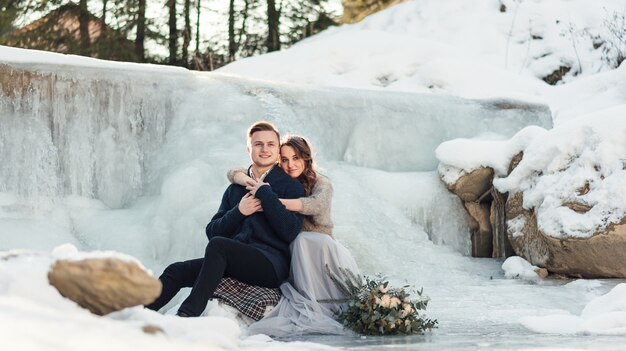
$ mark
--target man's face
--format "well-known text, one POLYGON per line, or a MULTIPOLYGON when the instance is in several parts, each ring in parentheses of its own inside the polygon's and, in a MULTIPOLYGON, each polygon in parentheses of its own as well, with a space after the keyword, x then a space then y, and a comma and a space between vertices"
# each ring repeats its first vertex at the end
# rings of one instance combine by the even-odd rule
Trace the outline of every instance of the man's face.
POLYGON ((278 161, 279 153, 279 141, 275 132, 271 131, 257 131, 250 137, 250 145, 247 147, 252 161, 257 167, 268 167, 274 164, 278 161))

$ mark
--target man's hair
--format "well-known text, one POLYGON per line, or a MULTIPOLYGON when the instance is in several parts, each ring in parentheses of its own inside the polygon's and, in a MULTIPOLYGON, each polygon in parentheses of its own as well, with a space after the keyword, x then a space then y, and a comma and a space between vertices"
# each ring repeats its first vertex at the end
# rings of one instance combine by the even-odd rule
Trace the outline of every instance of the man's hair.
POLYGON ((247 141, 249 145, 252 137, 252 136, 255 132, 262 131, 272 131, 276 134, 278 142, 279 140, 280 142, 280 135, 278 130, 272 123, 265 121, 258 121, 251 125, 249 129, 248 130, 247 137, 247 141))

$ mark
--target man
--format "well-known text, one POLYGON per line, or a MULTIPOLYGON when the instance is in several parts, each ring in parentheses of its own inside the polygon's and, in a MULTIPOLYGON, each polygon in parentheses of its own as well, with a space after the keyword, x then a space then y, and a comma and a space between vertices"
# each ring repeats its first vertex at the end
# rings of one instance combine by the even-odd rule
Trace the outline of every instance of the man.
POLYGON ((191 292, 179 309, 177 315, 185 317, 198 316, 202 313, 221 279, 225 277, 232 277, 246 284, 274 288, 278 287, 288 276, 290 261, 289 245, 300 232, 303 219, 302 215, 288 211, 279 200, 279 198, 291 199, 303 197, 304 191, 301 184, 290 177, 276 164, 279 158, 279 133, 271 123, 262 121, 254 124, 248 130, 247 149, 252 162, 248 172, 251 177, 270 184, 258 187, 253 195, 240 185, 233 184, 228 187, 223 196, 219 209, 206 228, 206 234, 209 239, 204 258, 175 263, 167 267, 159 278, 163 285, 162 294, 148 308, 158 310, 170 301, 182 287, 193 287, 191 292))

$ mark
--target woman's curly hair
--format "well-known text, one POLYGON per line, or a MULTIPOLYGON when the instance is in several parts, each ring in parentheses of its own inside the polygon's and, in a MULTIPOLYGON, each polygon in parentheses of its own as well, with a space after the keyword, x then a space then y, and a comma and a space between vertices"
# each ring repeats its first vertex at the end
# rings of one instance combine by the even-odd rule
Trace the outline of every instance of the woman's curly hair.
POLYGON ((311 194, 312 190, 316 183, 317 179, 317 175, 315 170, 315 166, 312 155, 312 149, 307 141, 303 137, 295 135, 288 135, 283 140, 281 144, 281 148, 284 146, 291 146, 297 156, 304 161, 304 169, 300 176, 296 179, 303 185, 305 191, 305 195, 308 196, 311 194))

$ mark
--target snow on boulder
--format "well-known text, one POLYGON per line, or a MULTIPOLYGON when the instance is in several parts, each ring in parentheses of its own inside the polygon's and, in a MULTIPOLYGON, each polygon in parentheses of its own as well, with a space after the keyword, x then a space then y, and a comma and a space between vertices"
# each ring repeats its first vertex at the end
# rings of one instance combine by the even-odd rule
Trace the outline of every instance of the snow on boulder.
POLYGON ((552 272, 589 278, 598 277, 626 277, 626 270, 622 258, 626 248, 626 118, 626 104, 591 115, 581 117, 566 126, 558 127, 534 139, 524 151, 524 157, 508 177, 494 180, 494 186, 501 192, 508 192, 509 196, 506 204, 506 214, 509 239, 516 253, 526 259, 532 264, 544 267, 552 272))
MULTIPOLYGON (((437 150, 440 177, 447 186, 465 201, 490 201, 489 195, 476 199, 476 193, 466 197, 467 191, 459 188, 480 173, 488 174, 491 168, 495 174, 491 196, 505 195, 504 210, 507 237, 515 253, 535 265, 547 268, 550 272, 583 277, 626 277, 626 269, 621 258, 626 247, 626 118, 626 105, 622 105, 571 120, 568 124, 547 131, 536 127, 527 127, 508 140, 457 139, 441 144, 437 150)), ((492 224, 495 239, 499 230, 496 222, 492 224)), ((479 192, 488 189, 489 184, 481 184, 479 192)))
POLYGON ((538 282, 542 278, 546 278, 548 274, 546 269, 537 267, 530 264, 529 262, 518 256, 513 256, 506 259, 502 266, 506 278, 513 279, 519 279, 534 282, 538 282))

